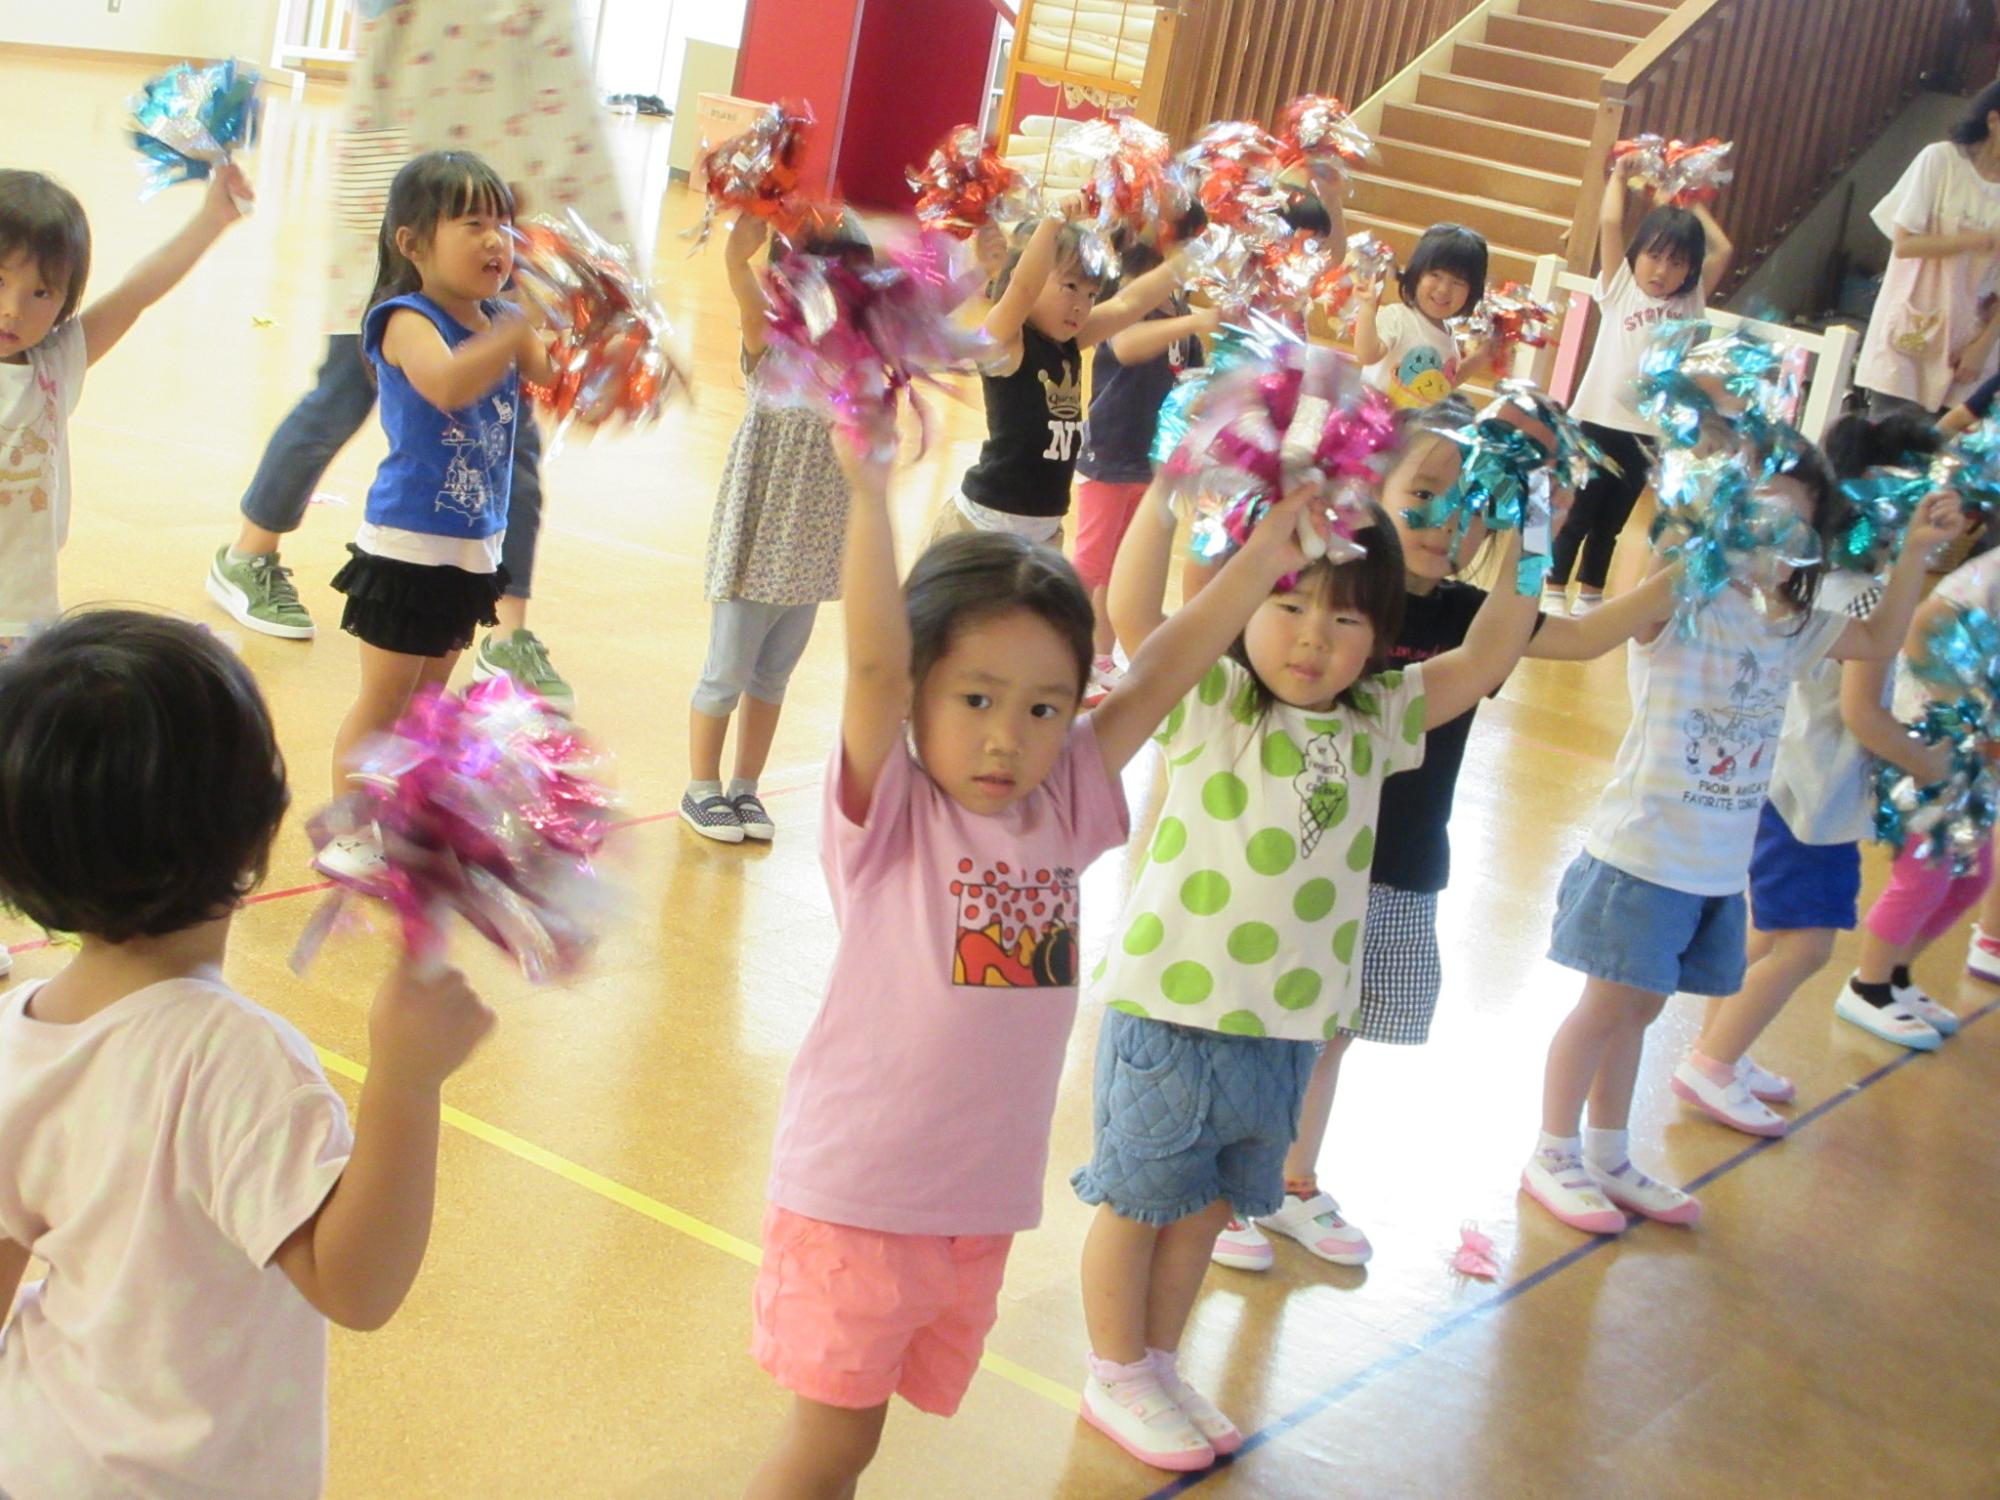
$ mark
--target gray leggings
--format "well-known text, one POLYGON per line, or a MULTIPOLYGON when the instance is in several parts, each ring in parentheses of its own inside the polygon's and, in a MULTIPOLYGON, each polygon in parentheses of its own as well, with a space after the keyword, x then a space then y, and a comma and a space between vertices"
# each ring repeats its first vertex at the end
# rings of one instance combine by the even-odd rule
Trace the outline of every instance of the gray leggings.
POLYGON ((774 704, 782 702, 788 682, 809 641, 817 614, 818 604, 786 606, 732 598, 713 604, 710 640, 702 674, 692 700, 695 709, 711 717, 723 718, 732 713, 745 690, 757 700, 774 704))

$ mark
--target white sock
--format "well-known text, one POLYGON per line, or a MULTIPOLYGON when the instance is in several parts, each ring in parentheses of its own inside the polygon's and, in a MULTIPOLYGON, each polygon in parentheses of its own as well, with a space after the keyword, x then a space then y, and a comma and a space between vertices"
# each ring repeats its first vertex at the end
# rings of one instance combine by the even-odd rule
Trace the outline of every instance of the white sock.
POLYGON ((756 794, 758 782, 756 778, 733 778, 727 783, 726 795, 731 799, 756 794))
POLYGON ((1177 1352, 1149 1347, 1147 1352, 1149 1363, 1160 1373, 1178 1373, 1177 1352))
POLYGON ((1625 1129, 1599 1129, 1586 1127, 1584 1131, 1584 1157, 1587 1162, 1607 1172, 1615 1172, 1629 1163, 1629 1131, 1625 1129))
POLYGON ((710 797, 722 795, 722 784, 720 780, 691 780, 687 786, 687 794, 698 802, 710 797))
POLYGON ((232 545, 229 549, 228 554, 229 561, 239 563, 253 561, 258 558, 276 558, 276 552, 264 553, 245 552, 232 545))
POLYGON ((1580 1139, 1575 1136, 1559 1137, 1544 1131, 1540 1134, 1537 1150, 1539 1154, 1554 1158, 1564 1158, 1575 1159, 1581 1157, 1582 1147, 1580 1139))

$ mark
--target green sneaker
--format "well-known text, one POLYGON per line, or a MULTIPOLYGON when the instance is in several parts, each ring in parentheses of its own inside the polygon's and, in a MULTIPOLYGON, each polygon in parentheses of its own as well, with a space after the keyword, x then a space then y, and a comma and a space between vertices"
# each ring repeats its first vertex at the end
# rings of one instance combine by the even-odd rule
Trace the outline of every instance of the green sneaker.
POLYGON ((499 675, 510 676, 518 685, 539 694, 554 709, 566 715, 574 712, 575 697, 570 685, 553 667, 546 648, 531 630, 517 629, 509 633, 489 632, 481 640, 476 653, 473 672, 475 680, 484 680, 499 675))
POLYGON ((280 565, 277 553, 235 559, 226 545, 217 551, 208 573, 206 588, 209 596, 243 627, 264 634, 285 639, 311 639, 315 634, 314 622, 299 598, 289 569, 280 565))

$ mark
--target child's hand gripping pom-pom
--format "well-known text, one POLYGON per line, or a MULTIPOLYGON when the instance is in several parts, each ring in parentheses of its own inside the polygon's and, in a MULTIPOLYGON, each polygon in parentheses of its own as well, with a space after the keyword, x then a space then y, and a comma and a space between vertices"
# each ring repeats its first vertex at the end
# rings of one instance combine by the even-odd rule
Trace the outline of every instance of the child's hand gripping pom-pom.
MULTIPOLYGON (((234 151, 255 145, 261 126, 262 104, 257 95, 259 75, 255 69, 226 61, 197 67, 182 62, 149 82, 130 105, 133 142, 141 154, 145 181, 140 195, 142 200, 175 183, 203 179, 232 160, 234 151)), ((238 209, 248 212, 248 202, 239 198, 238 209)))
POLYGON ((1170 498, 1193 509, 1192 544, 1195 556, 1214 561, 1242 544, 1273 505, 1293 494, 1309 495, 1300 515, 1298 541, 1307 559, 1349 560, 1365 551, 1354 535, 1369 524, 1359 500, 1376 479, 1371 459, 1393 442, 1393 416, 1384 398, 1361 384, 1358 369, 1345 355, 1309 343, 1268 318, 1255 318, 1249 328, 1225 327, 1210 368, 1169 399, 1154 446, 1170 498))
POLYGON ((671 348, 671 329, 647 282, 635 272, 625 251, 599 238, 572 209, 565 221, 540 216, 515 227, 517 285, 557 332, 549 352, 557 376, 553 387, 526 386, 530 395, 556 417, 558 441, 575 425, 589 432, 618 423, 640 428, 655 419, 675 392, 689 390, 687 372, 671 348))
POLYGON ((980 331, 963 327, 953 314, 981 283, 978 271, 958 265, 945 234, 927 232, 879 245, 872 263, 859 265, 839 256, 790 255, 767 273, 767 387, 775 396, 822 410, 848 440, 885 462, 896 453, 899 406, 906 395, 919 420, 921 441, 928 445, 931 420, 918 388, 946 373, 968 373, 992 352, 990 342, 980 331))
POLYGON ((1345 256, 1338 264, 1327 269, 1313 286, 1312 298, 1326 317, 1337 338, 1352 339, 1362 299, 1379 295, 1382 287, 1396 269, 1396 255, 1389 243, 1364 230, 1349 236, 1345 256))
POLYGON ((775 232, 789 236, 804 212, 797 196, 805 132, 814 122, 809 107, 780 102, 767 106, 746 130, 704 151, 693 172, 707 199, 701 220, 682 236, 694 238, 697 251, 707 242, 717 215, 727 211, 745 212, 768 221, 775 232))
POLYGON ((1445 327, 1454 337, 1461 362, 1483 351, 1489 354, 1493 370, 1504 372, 1512 352, 1519 347, 1542 348, 1548 345, 1561 318, 1555 308, 1535 297, 1530 290, 1516 282, 1510 282, 1488 290, 1470 313, 1458 318, 1446 319, 1445 327))
POLYGON ((1960 607, 1932 624, 1906 663, 1911 673, 1934 693, 1917 722, 1906 727, 1911 738, 1921 745, 1948 747, 1949 773, 1941 779, 1928 781, 1886 761, 1876 767, 1875 837, 1925 861, 1949 861, 1954 877, 1970 873, 1977 865, 1995 820, 1996 782, 1987 751, 2000 733, 2000 626, 1982 610, 1960 607))
POLYGON ((350 893, 386 901, 398 920, 403 948, 418 959, 442 959, 449 915, 455 912, 514 959, 525 976, 536 982, 577 972, 595 945, 610 895, 593 862, 609 830, 615 801, 598 776, 603 760, 589 742, 542 700, 503 675, 475 684, 461 696, 438 688, 421 691, 393 732, 367 746, 355 774, 361 786, 311 818, 307 830, 318 852, 337 839, 379 835, 382 860, 366 874, 336 875, 337 889, 310 922, 293 955, 293 968, 303 970, 337 923, 350 893))
POLYGON ((1991 525, 2000 508, 2000 423, 1988 421, 1965 431, 1932 455, 1908 455, 1897 465, 1874 468, 1841 484, 1850 515, 1829 548, 1829 563, 1835 567, 1876 576, 1883 572, 1900 554, 1908 524, 1918 505, 1935 492, 1950 492, 1969 521, 1991 525))
POLYGON ((920 169, 912 168, 906 178, 916 195, 915 216, 921 225, 965 240, 990 223, 1007 230, 1040 212, 1039 194, 1032 182, 986 142, 975 126, 963 125, 953 128, 920 169))
POLYGON ((1727 162, 1734 145, 1714 138, 1691 143, 1650 134, 1616 142, 1610 157, 1613 164, 1625 164, 1629 180, 1648 188, 1659 203, 1680 207, 1713 203, 1734 175, 1727 162))

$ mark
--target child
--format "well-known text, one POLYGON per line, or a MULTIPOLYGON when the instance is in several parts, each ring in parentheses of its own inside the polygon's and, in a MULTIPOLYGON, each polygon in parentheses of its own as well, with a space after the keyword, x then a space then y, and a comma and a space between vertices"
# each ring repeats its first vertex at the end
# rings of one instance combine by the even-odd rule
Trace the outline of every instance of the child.
MULTIPOLYGON (((1742 987, 1728 998, 1711 999, 1701 1033, 1673 1076, 1672 1090, 1682 1100, 1732 1128, 1756 1136, 1782 1136, 1788 1121, 1769 1107, 1796 1097, 1791 1081, 1759 1066, 1747 1052, 1797 989, 1829 962, 1838 932, 1856 927, 1861 879, 1860 842, 1872 836, 1872 756, 1891 761, 1926 784, 1948 775, 1948 751, 1915 743, 1884 705, 1885 662, 1819 663, 1792 684, 1771 778, 1770 799, 1760 811, 1748 879, 1753 932, 1742 987)), ((1926 422, 1902 416, 1874 422, 1858 414, 1841 418, 1827 434, 1826 452, 1838 479, 1936 450, 1940 437, 1926 422)), ((1830 578, 1821 601, 1865 619, 1881 599, 1876 582, 1853 573, 1830 578)), ((1860 1005, 1863 1022, 1935 1038, 1933 1029, 1894 1001, 1880 1009, 1844 992, 1842 1005, 1860 1005)))
MULTIPOLYGON (((516 427, 521 410, 520 373, 540 383, 554 376, 536 329, 498 295, 512 272, 512 194, 486 163, 469 153, 439 151, 417 156, 399 171, 391 187, 380 240, 376 289, 363 326, 363 347, 375 372, 389 449, 368 496, 364 521, 332 586, 348 596, 342 627, 361 642, 361 689, 335 736, 333 762, 334 795, 346 792, 356 753, 371 736, 391 730, 419 686, 444 684, 479 623, 496 624, 495 606, 507 580, 501 564, 516 427)), ((379 846, 361 836, 332 840, 317 861, 329 873, 365 875, 379 868, 379 846)))
POLYGON ((826 785, 823 856, 842 933, 825 1001, 793 1065, 778 1129, 755 1307, 754 1356, 796 1399, 784 1437, 749 1486, 756 1500, 849 1494, 875 1451, 891 1394, 938 1415, 954 1412, 979 1362, 1013 1235, 1038 1223, 1053 1104, 1076 1005, 1078 877, 1096 856, 1129 836, 1119 773, 1234 627, 1205 602, 1162 628, 1099 708, 1077 717, 1091 659, 1091 605, 1068 562, 1017 535, 957 534, 930 547, 898 590, 882 469, 854 466, 844 570, 848 673, 839 744, 826 785))
POLYGON ((1101 304, 1095 303, 1101 284, 1084 263, 1080 225, 1053 215, 1039 221, 1000 275, 995 300, 982 324, 997 352, 981 377, 989 432, 979 456, 933 524, 932 539, 967 530, 1006 531, 1036 542, 1054 544, 1061 536, 1083 424, 1081 351, 1126 329, 1172 294, 1179 278, 1177 257, 1140 276, 1101 304))
MULTIPOLYGON (((1917 516, 1877 609, 1865 622, 1815 609, 1821 567, 1782 568, 1766 619, 1743 584, 1730 584, 1672 629, 1664 610, 1637 637, 1627 670, 1634 712, 1584 847, 1562 878, 1549 957, 1587 976, 1581 999, 1552 1039, 1545 1070, 1542 1136, 1521 1180, 1527 1193, 1563 1223, 1591 1233, 1617 1233, 1627 1225, 1623 1209, 1673 1224, 1694 1224, 1702 1216, 1699 1201, 1631 1164, 1626 1127, 1646 1030, 1673 992, 1727 996, 1741 985, 1745 969, 1745 879, 1790 684, 1822 659, 1885 659, 1900 645, 1923 583, 1925 551, 1962 529, 1962 520, 1929 503, 1917 516), (1587 1096, 1591 1129, 1577 1138, 1587 1096)), ((1764 494, 1824 540, 1840 512, 1834 481, 1816 450, 1805 449, 1789 472, 1770 480, 1764 494)))
MULTIPOLYGON (((1083 1254, 1082 1284, 1090 1347, 1082 1416, 1142 1462, 1173 1471, 1203 1468, 1242 1443, 1236 1427, 1179 1373, 1176 1354, 1218 1231, 1230 1217, 1270 1215, 1284 1204, 1284 1162, 1319 1043, 1351 1017, 1382 778, 1422 761, 1424 730, 1457 717, 1507 675, 1527 638, 1538 601, 1510 590, 1495 592, 1460 648, 1403 673, 1384 670, 1402 616, 1404 567, 1393 529, 1377 507, 1359 560, 1306 563, 1295 534, 1302 495, 1279 504, 1189 606, 1216 615, 1226 627, 1209 656, 1185 659, 1199 679, 1159 728, 1170 778, 1150 854, 1130 897, 1099 988, 1108 1005, 1096 1057, 1093 1159, 1071 1179, 1080 1199, 1098 1207, 1083 1254)), ((1147 650, 1176 623, 1160 615, 1173 527, 1167 508, 1149 501, 1122 546, 1110 600, 1122 643, 1147 650)))
POLYGON ((724 259, 739 314, 742 367, 749 385, 749 404, 729 454, 708 546, 705 591, 712 608, 711 641, 690 709, 690 780, 681 801, 682 821, 697 833, 720 842, 769 841, 776 829, 757 793, 788 682, 811 637, 819 603, 840 596, 840 550, 848 498, 825 419, 814 411, 769 402, 764 392, 765 298, 751 258, 766 236, 766 221, 744 213, 731 230, 724 259), (726 788, 720 779, 722 752, 731 717, 747 689, 737 737, 734 775, 726 788))
POLYGON ((11 1305, 31 1255, 46 1264, 46 1277, 26 1289, 0 1342, 0 1489, 14 1500, 116 1500, 135 1495, 297 1500, 320 1495, 326 1470, 327 1320, 361 1331, 379 1328, 398 1310, 422 1263, 432 1217, 442 1088, 494 1021, 455 970, 421 975, 406 961, 381 986, 369 1018, 371 1054, 356 1133, 304 1036, 222 982, 232 916, 261 877, 289 796, 271 722, 248 670, 198 628, 138 612, 100 610, 67 617, 0 664, 0 900, 50 930, 80 934, 78 953, 58 975, 0 998, 0 1311, 11 1305))
POLYGON ((1619 159, 1608 181, 1600 210, 1599 322, 1592 353, 1571 407, 1586 431, 1617 467, 1601 470, 1580 494, 1555 542, 1544 604, 1560 614, 1571 582, 1577 583, 1576 609, 1581 614, 1601 603, 1616 543, 1649 477, 1655 453, 1647 422, 1638 414, 1632 389, 1647 342, 1659 324, 1698 316, 1728 267, 1734 249, 1706 208, 1653 207, 1628 242, 1625 231, 1626 200, 1634 159, 1619 159))
POLYGON ((75 196, 39 172, 0 169, 0 650, 58 614, 57 556, 69 533, 71 471, 67 419, 79 401, 84 374, 124 336, 140 314, 175 286, 241 213, 235 201, 255 196, 240 169, 229 165, 212 174, 195 217, 159 249, 138 263, 117 287, 85 308, 82 301, 91 259, 91 231, 75 196))
POLYGON ((1355 356, 1364 366, 1363 379, 1401 408, 1427 406, 1443 400, 1486 363, 1483 349, 1461 363, 1457 341, 1444 323, 1471 313, 1485 293, 1488 270, 1488 246, 1478 233, 1457 223, 1439 223, 1426 230, 1398 280, 1401 302, 1382 309, 1380 283, 1368 290, 1361 300, 1355 331, 1355 356))
MULTIPOLYGON (((1324 1044, 1302 1107, 1298 1132, 1285 1161, 1285 1201, 1277 1212, 1256 1222, 1232 1218, 1217 1239, 1212 1259, 1238 1269, 1267 1270, 1275 1261, 1271 1244, 1259 1227, 1293 1238, 1323 1260, 1346 1265, 1364 1264, 1373 1253, 1368 1238, 1319 1185, 1317 1172, 1345 1050, 1355 1038, 1399 1046, 1425 1043, 1443 983, 1436 929, 1437 902, 1450 874, 1449 823, 1458 775, 1477 703, 1426 733, 1422 765, 1387 777, 1382 786, 1378 826, 1384 831, 1372 860, 1357 1013, 1324 1044)), ((1396 669, 1420 663, 1462 646, 1487 598, 1486 591, 1455 576, 1462 557, 1475 558, 1487 533, 1477 522, 1463 537, 1413 520, 1434 497, 1450 490, 1459 478, 1460 450, 1441 433, 1474 420, 1472 408, 1455 396, 1429 408, 1407 408, 1398 416, 1399 442, 1383 483, 1382 502, 1398 534, 1406 577, 1403 621, 1387 660, 1396 669)), ((1614 649, 1659 609, 1671 590, 1672 576, 1661 574, 1585 620, 1540 615, 1525 654, 1540 659, 1587 660, 1614 649)))
MULTIPOLYGON (((1097 346, 1092 371, 1092 395, 1077 466, 1075 566, 1091 596, 1095 620, 1093 669, 1086 706, 1100 699, 1117 680, 1118 669, 1112 654, 1115 640, 1105 607, 1105 595, 1119 543, 1153 476, 1151 451, 1162 403, 1183 369, 1199 367, 1203 359, 1202 337, 1220 327, 1220 314, 1212 308, 1191 311, 1177 296, 1097 346)), ((1158 253, 1136 245, 1122 257, 1127 284, 1159 265, 1158 253)))

